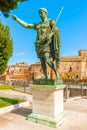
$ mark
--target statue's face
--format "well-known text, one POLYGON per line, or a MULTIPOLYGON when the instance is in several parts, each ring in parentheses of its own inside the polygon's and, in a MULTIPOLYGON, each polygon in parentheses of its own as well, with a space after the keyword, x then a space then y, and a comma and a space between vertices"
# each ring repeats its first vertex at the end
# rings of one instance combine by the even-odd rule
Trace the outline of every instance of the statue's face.
POLYGON ((39 13, 41 19, 44 19, 46 16, 47 15, 45 11, 43 10, 42 9, 39 13))

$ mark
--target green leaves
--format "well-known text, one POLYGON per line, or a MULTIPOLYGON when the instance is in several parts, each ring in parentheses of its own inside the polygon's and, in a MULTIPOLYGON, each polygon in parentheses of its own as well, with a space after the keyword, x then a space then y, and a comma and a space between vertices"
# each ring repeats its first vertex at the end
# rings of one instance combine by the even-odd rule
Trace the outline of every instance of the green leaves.
POLYGON ((4 26, 0 20, 0 74, 4 73, 5 69, 6 69, 9 58, 12 56, 13 49, 13 45, 12 40, 10 37, 10 30, 8 25, 5 26, 5 24, 4 26))
POLYGON ((25 0, 0 0, 0 9, 5 17, 8 17, 9 16, 8 12, 9 14, 10 10, 12 10, 18 7, 18 3, 21 2, 27 1, 25 0))

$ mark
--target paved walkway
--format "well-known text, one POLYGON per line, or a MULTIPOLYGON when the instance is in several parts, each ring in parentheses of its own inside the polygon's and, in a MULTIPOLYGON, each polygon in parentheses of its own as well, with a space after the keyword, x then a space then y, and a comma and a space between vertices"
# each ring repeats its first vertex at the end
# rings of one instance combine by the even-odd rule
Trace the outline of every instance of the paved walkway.
MULTIPOLYGON (((66 114, 66 119, 63 124, 62 124, 57 128, 53 128, 46 126, 30 122, 26 120, 27 115, 29 115, 32 111, 32 105, 24 108, 21 108, 17 110, 15 110, 9 113, 5 114, 1 116, 0 117, 0 130, 87 130, 87 99, 83 98, 84 99, 81 99, 70 101, 64 103, 64 107, 66 114)), ((28 96, 32 98, 31 95, 28 95, 28 96)))
POLYGON ((0 90, 0 96, 3 96, 8 97, 21 99, 28 100, 30 102, 32 102, 32 95, 30 94, 28 94, 16 91, 12 90, 0 90))

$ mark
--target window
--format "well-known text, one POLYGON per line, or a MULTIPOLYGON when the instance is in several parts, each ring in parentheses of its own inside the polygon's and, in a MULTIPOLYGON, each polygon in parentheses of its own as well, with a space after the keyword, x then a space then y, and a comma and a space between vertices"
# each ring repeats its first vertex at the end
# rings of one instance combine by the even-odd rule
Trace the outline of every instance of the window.
POLYGON ((76 76, 77 80, 79 77, 77 74, 76 76))
POLYGON ((69 71, 72 71, 72 67, 70 65, 69 71))
POLYGON ((67 75, 68 78, 71 76, 67 75))

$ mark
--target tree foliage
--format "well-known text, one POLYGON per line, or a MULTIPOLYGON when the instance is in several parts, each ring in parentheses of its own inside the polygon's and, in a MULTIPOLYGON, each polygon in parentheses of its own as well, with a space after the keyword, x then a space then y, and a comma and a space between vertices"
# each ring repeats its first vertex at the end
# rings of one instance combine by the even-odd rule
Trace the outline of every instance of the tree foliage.
POLYGON ((25 0, 0 0, 0 9, 4 15, 6 17, 10 16, 7 14, 11 11, 9 10, 12 10, 18 7, 18 3, 21 2, 27 1, 25 0))
POLYGON ((8 25, 1 24, 3 23, 0 21, 0 74, 4 74, 3 73, 5 70, 6 69, 9 58, 12 56, 13 48, 13 44, 12 40, 10 36, 10 30, 8 25))

